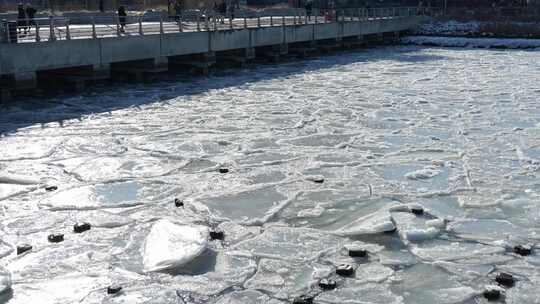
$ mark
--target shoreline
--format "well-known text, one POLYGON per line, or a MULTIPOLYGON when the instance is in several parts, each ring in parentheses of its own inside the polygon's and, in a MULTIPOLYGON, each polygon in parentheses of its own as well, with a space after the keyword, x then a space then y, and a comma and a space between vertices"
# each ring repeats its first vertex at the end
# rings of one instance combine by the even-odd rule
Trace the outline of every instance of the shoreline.
POLYGON ((438 47, 452 47, 471 48, 494 49, 522 49, 533 50, 540 49, 540 39, 512 38, 473 37, 464 37, 436 36, 416 35, 412 35, 401 38, 401 43, 407 45, 433 46, 438 47))
POLYGON ((504 39, 540 39, 540 22, 497 21, 478 21, 472 20, 468 21, 448 20, 433 20, 433 21, 423 24, 411 32, 415 36, 445 37, 460 38, 481 38, 504 39))

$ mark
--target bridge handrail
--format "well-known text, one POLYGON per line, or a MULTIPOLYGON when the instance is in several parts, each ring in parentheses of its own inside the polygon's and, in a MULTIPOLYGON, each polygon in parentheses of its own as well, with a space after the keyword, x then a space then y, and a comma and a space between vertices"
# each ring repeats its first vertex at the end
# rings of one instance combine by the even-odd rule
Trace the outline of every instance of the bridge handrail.
POLYGON ((130 16, 122 17, 116 16, 72 17, 56 17, 27 19, 5 20, 1 21, 0 36, 3 42, 10 43, 33 42, 79 39, 93 39, 111 37, 173 33, 188 31, 210 31, 248 28, 340 22, 362 22, 383 19, 401 18, 412 16, 433 14, 435 12, 426 8, 412 7, 388 7, 386 8, 367 8, 327 9, 315 8, 308 12, 304 9, 285 9, 286 13, 276 16, 276 9, 267 9, 235 11, 229 11, 225 14, 221 14, 213 10, 195 10, 185 11, 177 16, 130 16))

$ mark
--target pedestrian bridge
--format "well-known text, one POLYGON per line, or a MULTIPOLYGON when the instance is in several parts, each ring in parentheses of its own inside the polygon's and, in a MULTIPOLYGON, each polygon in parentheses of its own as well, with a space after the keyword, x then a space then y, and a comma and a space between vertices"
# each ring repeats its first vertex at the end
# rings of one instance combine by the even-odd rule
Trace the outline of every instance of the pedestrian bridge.
POLYGON ((290 48, 313 48, 320 45, 353 41, 361 42, 373 39, 382 39, 386 36, 393 37, 416 26, 428 17, 415 8, 363 9, 336 12, 331 16, 296 14, 289 16, 255 16, 239 18, 226 18, 222 20, 203 18, 195 18, 196 20, 181 20, 149 22, 130 19, 123 29, 121 23, 118 19, 108 22, 96 22, 92 19, 91 24, 72 24, 67 20, 50 18, 48 24, 41 22, 26 34, 18 34, 16 41, 8 36, 0 46, 0 75, 3 80, 3 87, 11 90, 36 84, 37 74, 46 71, 67 69, 80 80, 91 75, 110 75, 111 67, 127 70, 144 72, 143 68, 163 70, 170 64, 183 64, 201 68, 215 60, 215 54, 227 54, 228 58, 239 60, 243 57, 248 59, 257 56, 287 53, 290 48), (77 69, 86 73, 78 73, 77 69))

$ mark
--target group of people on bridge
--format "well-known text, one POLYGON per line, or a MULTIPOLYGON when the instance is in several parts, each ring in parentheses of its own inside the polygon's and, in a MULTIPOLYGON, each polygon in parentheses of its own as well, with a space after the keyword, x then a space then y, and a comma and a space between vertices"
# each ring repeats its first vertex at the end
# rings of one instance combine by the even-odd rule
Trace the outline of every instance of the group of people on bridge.
POLYGON ((17 29, 19 34, 22 30, 25 34, 30 31, 31 27, 35 25, 35 15, 38 11, 29 3, 25 5, 23 3, 19 3, 18 6, 18 10, 17 29))

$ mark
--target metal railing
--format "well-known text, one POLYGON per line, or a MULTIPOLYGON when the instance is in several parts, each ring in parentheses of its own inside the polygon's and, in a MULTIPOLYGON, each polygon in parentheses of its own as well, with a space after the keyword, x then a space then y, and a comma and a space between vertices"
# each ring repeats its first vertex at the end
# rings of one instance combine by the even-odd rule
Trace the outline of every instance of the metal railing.
POLYGON ((251 28, 288 26, 337 22, 354 22, 398 18, 429 14, 425 9, 413 7, 395 7, 397 8, 320 9, 313 9, 310 13, 303 9, 290 9, 287 14, 278 16, 261 11, 239 12, 235 14, 228 13, 222 16, 213 11, 188 11, 178 16, 162 17, 129 16, 125 17, 112 16, 76 18, 56 17, 16 20, 2 23, 3 28, 4 42, 11 43, 39 42, 48 41, 80 39, 92 39, 112 37, 123 37, 187 32, 233 30, 251 28))

